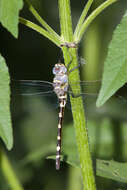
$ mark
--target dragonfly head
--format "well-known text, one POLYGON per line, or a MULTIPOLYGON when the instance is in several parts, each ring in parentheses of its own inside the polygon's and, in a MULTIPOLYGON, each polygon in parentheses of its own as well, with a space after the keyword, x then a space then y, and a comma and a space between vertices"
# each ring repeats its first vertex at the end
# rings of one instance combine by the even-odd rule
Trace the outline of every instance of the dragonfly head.
POLYGON ((56 63, 58 64, 54 64, 56 65, 54 66, 52 71, 54 75, 59 75, 66 74, 67 73, 67 69, 64 64, 60 63, 56 63))

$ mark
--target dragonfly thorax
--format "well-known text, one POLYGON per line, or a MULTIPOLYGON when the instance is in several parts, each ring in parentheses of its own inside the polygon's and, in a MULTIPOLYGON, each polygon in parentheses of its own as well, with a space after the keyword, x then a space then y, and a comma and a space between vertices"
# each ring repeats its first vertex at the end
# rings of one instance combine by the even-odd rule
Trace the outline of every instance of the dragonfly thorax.
POLYGON ((66 83, 68 84, 68 76, 65 74, 61 75, 56 75, 53 80, 53 83, 55 83, 59 85, 62 85, 66 83))
POLYGON ((59 98, 60 96, 64 96, 67 92, 68 88, 68 80, 67 69, 64 64, 55 64, 55 67, 53 69, 53 73, 55 76, 53 80, 53 83, 54 91, 58 97, 59 98))
POLYGON ((57 95, 59 99, 60 96, 64 96, 67 92, 68 88, 68 84, 64 83, 64 84, 55 83, 53 84, 54 88, 54 91, 57 95))
POLYGON ((67 94, 68 86, 68 79, 67 75, 63 74, 65 75, 56 75, 54 78, 53 83, 54 91, 57 95, 59 99, 59 96, 63 96, 66 92, 67 94))

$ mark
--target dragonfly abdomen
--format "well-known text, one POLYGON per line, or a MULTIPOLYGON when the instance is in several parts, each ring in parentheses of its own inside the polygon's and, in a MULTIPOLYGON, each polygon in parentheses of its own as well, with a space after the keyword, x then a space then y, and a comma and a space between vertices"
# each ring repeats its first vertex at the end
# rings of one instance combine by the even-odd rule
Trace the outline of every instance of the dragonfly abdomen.
POLYGON ((64 114, 65 105, 66 105, 67 98, 66 93, 63 97, 62 95, 60 99, 59 97, 60 112, 59 110, 58 121, 58 125, 57 140, 57 146, 56 150, 57 148, 56 155, 56 169, 59 170, 60 168, 60 160, 61 146, 62 127, 64 114))

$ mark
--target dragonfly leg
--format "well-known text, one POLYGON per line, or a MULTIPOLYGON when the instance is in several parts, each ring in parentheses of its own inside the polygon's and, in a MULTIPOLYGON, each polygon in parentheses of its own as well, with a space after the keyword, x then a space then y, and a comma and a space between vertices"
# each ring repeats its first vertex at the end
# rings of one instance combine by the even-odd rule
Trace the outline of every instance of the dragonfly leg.
POLYGON ((78 57, 78 66, 76 66, 69 71, 69 73, 70 73, 76 69, 84 65, 85 63, 85 62, 84 58, 80 57, 82 58, 78 57))
MULTIPOLYGON (((68 51, 68 53, 70 57, 70 60, 67 66, 67 70, 69 70, 69 68, 71 64, 73 59, 71 55, 70 52, 68 51)), ((63 61, 61 61, 63 58, 61 55, 63 55, 61 54, 62 53, 62 48, 60 52, 60 58, 58 59, 58 63, 64 62, 63 61), (61 57, 62 57, 62 58, 61 57)), ((66 46, 68 48, 69 51, 69 46, 68 45, 66 45, 66 43, 65 44, 61 44, 61 47, 66 46)), ((68 44, 68 43, 67 43, 68 44)))
POLYGON ((63 42, 65 43, 61 44, 61 47, 66 46, 68 50, 68 53, 70 57, 70 60, 67 66, 67 70, 69 71, 69 68, 72 62, 73 58, 70 52, 69 53, 69 48, 76 48, 77 47, 77 43, 75 42, 63 42))
POLYGON ((70 93, 73 98, 77 98, 81 96, 81 94, 74 94, 73 90, 72 89, 70 85, 69 87, 69 91, 71 91, 71 93, 70 93))
POLYGON ((78 69, 80 65, 79 65, 77 66, 76 66, 69 71, 69 74, 76 69, 78 69))
POLYGON ((65 42, 59 45, 62 47, 65 46, 68 48, 77 48, 78 44, 79 43, 73 42, 65 42))
MULTIPOLYGON (((76 66, 73 68, 69 70, 69 68, 72 62, 73 58, 69 51, 68 50, 68 53, 70 57, 70 61, 67 66, 68 74, 69 74, 76 69, 78 69, 82 64, 83 66, 85 62, 83 58, 79 58, 78 56, 78 66, 76 66)), ((69 50, 69 48, 76 48, 78 44, 75 42, 66 42, 62 44, 61 43, 61 47, 66 46, 68 49, 69 50)))
POLYGON ((76 69, 79 68, 80 65, 76 66, 73 68, 69 70, 69 68, 73 60, 72 56, 71 55, 69 51, 70 60, 71 59, 67 66, 68 74, 69 74, 76 69))

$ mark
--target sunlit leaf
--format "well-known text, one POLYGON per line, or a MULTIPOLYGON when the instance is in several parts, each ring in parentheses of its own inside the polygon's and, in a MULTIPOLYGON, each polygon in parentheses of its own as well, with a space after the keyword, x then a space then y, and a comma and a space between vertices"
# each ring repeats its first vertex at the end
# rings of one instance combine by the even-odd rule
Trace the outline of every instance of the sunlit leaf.
POLYGON ((10 108, 10 88, 9 84, 10 82, 8 70, 7 66, 6 66, 4 58, 0 55, 0 136, 3 140, 9 150, 12 148, 13 144, 12 127, 11 123, 10 108))
POLYGON ((21 0, 10 0, 12 1, 4 0, 0 0, 0 21, 5 28, 10 32, 11 32, 12 35, 17 38, 18 34, 18 25, 19 15, 19 11, 23 6, 23 1, 21 0))
POLYGON ((105 103, 113 94, 127 82, 127 13, 126 13, 123 18, 120 24, 119 24, 114 32, 112 40, 109 46, 108 54, 104 65, 104 70, 102 82, 102 85, 97 102, 97 105, 98 107, 105 103))

